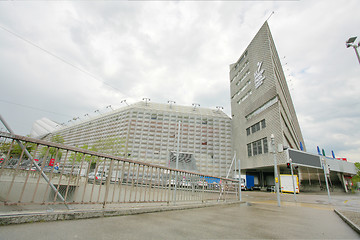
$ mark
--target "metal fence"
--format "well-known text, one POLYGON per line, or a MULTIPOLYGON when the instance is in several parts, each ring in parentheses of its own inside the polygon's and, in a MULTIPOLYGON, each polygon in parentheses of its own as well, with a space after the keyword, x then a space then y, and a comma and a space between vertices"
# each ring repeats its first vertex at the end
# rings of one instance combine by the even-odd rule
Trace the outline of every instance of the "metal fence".
POLYGON ((187 202, 203 202, 211 200, 221 201, 230 200, 236 200, 238 195, 238 182, 233 180, 204 175, 198 173, 178 170, 117 157, 64 145, 12 134, 0 131, 0 206, 39 205, 55 205, 62 204, 68 205, 100 204, 104 207, 113 204, 162 202, 166 203, 187 202))

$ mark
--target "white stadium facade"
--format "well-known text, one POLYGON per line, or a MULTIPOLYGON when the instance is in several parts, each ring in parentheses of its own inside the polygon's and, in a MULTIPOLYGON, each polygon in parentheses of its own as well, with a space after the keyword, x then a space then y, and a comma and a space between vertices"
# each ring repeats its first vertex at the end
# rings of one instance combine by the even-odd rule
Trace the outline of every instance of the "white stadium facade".
POLYGON ((55 135, 59 135, 63 138, 66 145, 82 147, 139 161, 165 166, 171 166, 171 153, 177 151, 179 126, 180 121, 179 153, 190 154, 196 163, 196 168, 185 170, 195 170, 205 174, 216 176, 226 176, 226 172, 229 168, 232 160, 231 133, 231 119, 221 109, 210 109, 198 107, 180 106, 173 104, 165 104, 146 102, 136 103, 84 121, 65 127, 59 124, 47 133, 39 129, 44 129, 43 124, 50 120, 42 119, 34 123, 31 136, 49 140, 55 135), (42 135, 35 135, 41 131, 42 135))

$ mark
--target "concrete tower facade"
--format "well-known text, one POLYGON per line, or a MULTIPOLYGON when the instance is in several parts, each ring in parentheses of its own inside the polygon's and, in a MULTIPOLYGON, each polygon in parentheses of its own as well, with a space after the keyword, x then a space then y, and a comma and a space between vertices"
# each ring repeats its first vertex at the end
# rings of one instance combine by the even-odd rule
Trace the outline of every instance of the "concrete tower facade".
MULTIPOLYGON (((242 170, 248 172, 269 172, 273 171, 274 161, 271 146, 271 135, 274 134, 276 147, 280 144, 296 149, 305 148, 303 138, 283 71, 277 51, 267 22, 265 22, 244 52, 236 62, 230 65, 230 84, 232 119, 232 138, 233 148, 241 162, 242 170)), ((285 153, 281 153, 276 155, 280 167, 284 167, 287 160, 285 153)))

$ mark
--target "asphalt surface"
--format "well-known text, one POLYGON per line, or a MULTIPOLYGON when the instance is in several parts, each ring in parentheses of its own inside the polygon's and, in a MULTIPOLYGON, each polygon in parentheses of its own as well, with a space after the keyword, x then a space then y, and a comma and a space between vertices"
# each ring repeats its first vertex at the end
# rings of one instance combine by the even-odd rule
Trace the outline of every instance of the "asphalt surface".
POLYGON ((341 207, 355 210, 360 196, 344 195, 332 196, 331 204, 327 203, 328 199, 327 195, 311 195, 303 194, 297 196, 297 201, 295 202, 292 195, 281 195, 281 207, 277 207, 276 194, 256 192, 244 192, 241 197, 248 203, 185 210, 102 218, 66 221, 46 222, 12 225, 0 227, 0 239, 87 239, 95 239, 99 240, 106 239, 360 239, 360 235, 352 229, 333 211, 334 207, 341 207))

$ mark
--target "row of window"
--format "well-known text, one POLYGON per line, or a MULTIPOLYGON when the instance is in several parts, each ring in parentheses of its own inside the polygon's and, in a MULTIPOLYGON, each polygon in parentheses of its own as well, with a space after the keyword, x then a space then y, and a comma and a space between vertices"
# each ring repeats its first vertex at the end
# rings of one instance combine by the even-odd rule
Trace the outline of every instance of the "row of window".
MULTIPOLYGON (((195 123, 195 121, 198 123, 207 124, 208 121, 210 122, 214 121, 219 122, 224 121, 224 118, 215 118, 210 117, 209 120, 208 118, 204 116, 195 115, 184 115, 180 113, 181 114, 169 114, 160 112, 158 113, 149 112, 133 111, 131 117, 136 118, 143 118, 155 120, 165 120, 169 121, 170 119, 173 120, 180 120, 184 122, 186 121, 190 121, 191 123, 195 123)), ((216 113, 219 111, 215 111, 216 113)))
POLYGON ((245 63, 237 73, 237 75, 236 73, 232 79, 231 79, 230 83, 231 83, 235 80, 237 80, 237 77, 238 79, 241 73, 242 73, 249 63, 249 61, 248 59, 245 63))
POLYGON ((250 73, 250 70, 247 70, 246 72, 236 84, 236 86, 239 86, 246 78, 250 73))
POLYGON ((236 92, 235 93, 231 98, 232 99, 236 97, 236 96, 241 94, 243 91, 244 93, 244 91, 247 87, 248 86, 249 86, 251 82, 249 79, 244 86, 236 92))
POLYGON ((244 101, 252 94, 252 91, 251 90, 249 91, 241 98, 237 101, 238 104, 242 104, 240 103, 244 101))
POLYGON ((274 104, 278 102, 278 98, 276 95, 275 97, 267 102, 263 105, 258 108, 251 113, 249 115, 245 116, 246 120, 250 120, 253 117, 259 114, 264 111, 270 107, 274 104))
POLYGON ((266 123, 264 118, 263 120, 262 120, 259 122, 258 122, 250 127, 249 126, 246 130, 247 136, 250 136, 248 135, 253 134, 258 131, 265 128, 266 127, 266 123))
POLYGON ((242 62, 246 57, 248 53, 247 50, 245 52, 239 59, 234 67, 234 71, 235 70, 239 67, 242 62))
POLYGON ((247 147, 248 155, 249 157, 254 156, 265 153, 268 153, 268 144, 267 139, 266 137, 261 139, 248 144, 247 143, 247 147))

